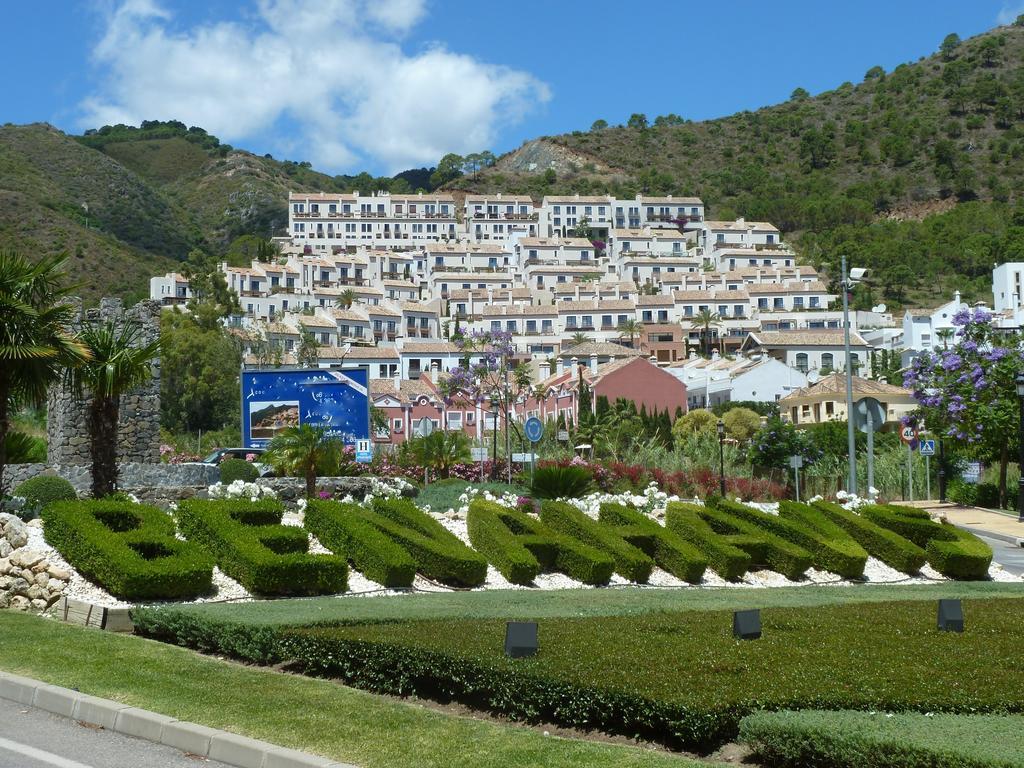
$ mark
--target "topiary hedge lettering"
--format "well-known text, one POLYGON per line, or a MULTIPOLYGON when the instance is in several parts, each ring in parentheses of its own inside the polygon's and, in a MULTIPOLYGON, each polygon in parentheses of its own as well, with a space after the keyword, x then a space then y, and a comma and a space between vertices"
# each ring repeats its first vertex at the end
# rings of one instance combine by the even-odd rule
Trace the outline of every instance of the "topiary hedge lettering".
POLYGON ((468 533, 472 544, 507 579, 515 584, 530 585, 541 570, 558 570, 579 581, 589 584, 607 584, 615 568, 613 558, 597 549, 553 530, 542 522, 523 513, 505 508, 492 502, 476 499, 470 505, 467 520, 468 533))
POLYGON ((615 560, 615 570, 623 577, 633 582, 646 583, 655 565, 654 560, 647 554, 625 540, 615 528, 597 522, 578 509, 566 503, 548 500, 543 502, 540 513, 541 521, 557 532, 583 542, 610 555, 615 560))
POLYGON ((77 571, 118 598, 125 600, 184 599, 211 592, 213 559, 196 544, 176 539, 174 520, 157 508, 132 503, 97 500, 93 501, 60 501, 49 504, 42 513, 44 537, 77 571))
POLYGON ((845 509, 837 504, 820 500, 813 503, 813 508, 822 514, 826 519, 842 528, 870 554, 896 570, 909 574, 916 573, 926 562, 926 554, 924 550, 891 530, 877 525, 868 519, 845 509))
POLYGON ((960 579, 982 579, 987 577, 992 558, 992 551, 983 541, 969 532, 947 523, 935 523, 925 510, 906 507, 875 505, 868 505, 861 509, 862 516, 904 537, 925 550, 929 563, 945 576, 960 579))
POLYGON ((620 504, 602 504, 599 513, 600 523, 614 531, 617 536, 648 555, 657 565, 678 578, 691 583, 700 583, 709 561, 697 547, 639 511, 620 504))
POLYGON ((822 520, 822 525, 828 529, 827 533, 811 524, 809 520, 822 517, 805 505, 787 501, 779 501, 779 515, 772 515, 742 504, 717 497, 714 502, 716 508, 781 538, 810 552, 815 566, 847 578, 861 578, 867 558, 867 552, 841 529, 822 520))
POLYGON ((702 516, 704 508, 697 505, 680 502, 670 502, 666 509, 665 528, 691 544, 705 556, 711 568, 721 577, 730 581, 737 581, 750 569, 753 557, 741 544, 748 548, 756 542, 751 536, 722 534, 713 529, 702 516))
POLYGON ((733 503, 717 498, 707 500, 712 506, 699 507, 701 516, 716 532, 750 537, 746 540, 739 540, 737 546, 750 553, 755 565, 762 565, 782 574, 792 580, 799 579, 813 563, 813 558, 807 550, 737 515, 733 503))
POLYGON ((336 593, 346 590, 347 566, 344 556, 309 554, 308 549, 308 535, 304 528, 280 525, 284 508, 275 500, 250 501, 244 500, 188 500, 180 503, 178 513, 179 527, 186 537, 206 549, 224 572, 241 583, 250 592, 267 595, 303 595, 336 593))

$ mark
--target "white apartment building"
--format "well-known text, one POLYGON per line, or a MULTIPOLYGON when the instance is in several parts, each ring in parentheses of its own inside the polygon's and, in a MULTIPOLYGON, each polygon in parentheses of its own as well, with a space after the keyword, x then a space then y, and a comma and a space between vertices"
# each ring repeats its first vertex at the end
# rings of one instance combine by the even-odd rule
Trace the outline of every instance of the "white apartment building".
POLYGON ((1010 262, 994 266, 992 273, 993 309, 997 313, 1009 310, 1015 312, 1024 307, 1024 290, 1022 286, 1024 282, 1024 263, 1010 262))
POLYGON ((161 276, 155 276, 150 279, 150 299, 159 301, 164 306, 184 305, 193 297, 188 280, 183 276, 174 272, 161 276))
POLYGON ((704 204, 701 199, 694 197, 675 197, 671 195, 660 197, 637 195, 635 200, 614 200, 614 227, 620 229, 646 227, 673 229, 692 227, 704 220, 704 204))
POLYGON ((519 237, 536 237, 539 233, 539 225, 540 211, 529 196, 507 195, 497 193, 492 195, 466 195, 463 219, 466 234, 471 241, 479 243, 483 242, 496 241, 503 245, 508 243, 519 237))
POLYGON ((604 240, 612 227, 612 210, 614 202, 610 196, 583 196, 576 194, 569 196, 544 196, 540 208, 540 235, 547 237, 570 237, 585 218, 591 232, 591 238, 604 240))

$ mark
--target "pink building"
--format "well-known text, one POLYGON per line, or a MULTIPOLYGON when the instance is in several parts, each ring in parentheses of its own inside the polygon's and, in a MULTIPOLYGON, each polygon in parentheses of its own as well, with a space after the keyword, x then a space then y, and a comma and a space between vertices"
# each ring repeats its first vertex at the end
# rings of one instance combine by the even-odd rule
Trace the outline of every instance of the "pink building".
POLYGON ((398 444, 417 434, 416 425, 423 418, 431 419, 435 430, 463 430, 470 439, 481 438, 485 425, 490 430, 490 416, 485 404, 478 403, 463 395, 456 395, 447 404, 429 374, 423 373, 415 380, 401 380, 397 378, 371 379, 370 392, 373 405, 387 415, 388 429, 378 431, 374 436, 374 444, 379 445, 398 444))

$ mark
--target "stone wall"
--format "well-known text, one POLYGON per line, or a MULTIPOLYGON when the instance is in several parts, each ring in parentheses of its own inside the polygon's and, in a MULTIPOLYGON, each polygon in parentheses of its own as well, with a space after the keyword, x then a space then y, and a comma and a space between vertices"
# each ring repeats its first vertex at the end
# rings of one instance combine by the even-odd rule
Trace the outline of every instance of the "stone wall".
MULTIPOLYGON (((159 462, 160 374, 160 363, 158 357, 152 364, 153 377, 144 386, 121 397, 120 408, 118 459, 124 462, 159 462)), ((87 396, 80 399, 61 384, 50 389, 48 400, 48 464, 63 466, 91 464, 88 432, 86 426, 86 410, 89 400, 87 396)), ((142 301, 125 311, 121 299, 103 298, 99 307, 81 312, 81 300, 74 300, 78 307, 78 318, 72 328, 79 329, 85 325, 131 320, 142 326, 141 338, 145 344, 159 337, 161 305, 156 301, 142 301)))
MULTIPOLYGON (((183 498, 195 495, 199 490, 219 481, 219 468, 211 465, 196 464, 126 463, 119 465, 119 489, 132 493, 140 498, 183 498)), ((47 472, 62 477, 70 482, 82 497, 87 495, 91 487, 90 466, 80 464, 60 465, 30 464, 16 464, 5 467, 4 476, 12 490, 20 483, 29 478, 47 472)))

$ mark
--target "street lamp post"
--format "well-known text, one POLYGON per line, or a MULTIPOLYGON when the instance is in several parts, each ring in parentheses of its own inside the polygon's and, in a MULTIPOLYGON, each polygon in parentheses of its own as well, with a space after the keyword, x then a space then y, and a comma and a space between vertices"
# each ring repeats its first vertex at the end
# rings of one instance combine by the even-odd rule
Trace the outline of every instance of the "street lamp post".
POLYGON ((492 465, 491 480, 495 481, 497 477, 497 449, 498 427, 498 419, 499 409, 498 394, 492 391, 491 398, 492 428, 493 443, 492 454, 492 465))
MULTIPOLYGON (((1019 446, 1019 454, 1018 459, 1020 467, 1024 468, 1024 373, 1018 373, 1015 380, 1016 388, 1020 403, 1020 422, 1018 438, 1019 446)), ((1024 472, 1022 472, 1018 485, 1018 497, 1017 501, 1018 521, 1024 523, 1024 472)))
POLYGON ((720 456, 720 495, 724 498, 726 494, 726 488, 724 472, 724 448, 725 428, 724 421, 719 419, 717 423, 717 432, 719 440, 720 456))
POLYGON ((844 327, 844 342, 846 377, 846 404, 849 470, 848 491, 855 495, 857 491, 856 456, 856 448, 853 418, 853 384, 852 379, 854 372, 852 362, 850 331, 851 327, 849 313, 849 294, 855 284, 861 281, 867 273, 867 269, 859 268, 854 268, 847 271, 846 255, 841 255, 841 287, 843 299, 844 327))

